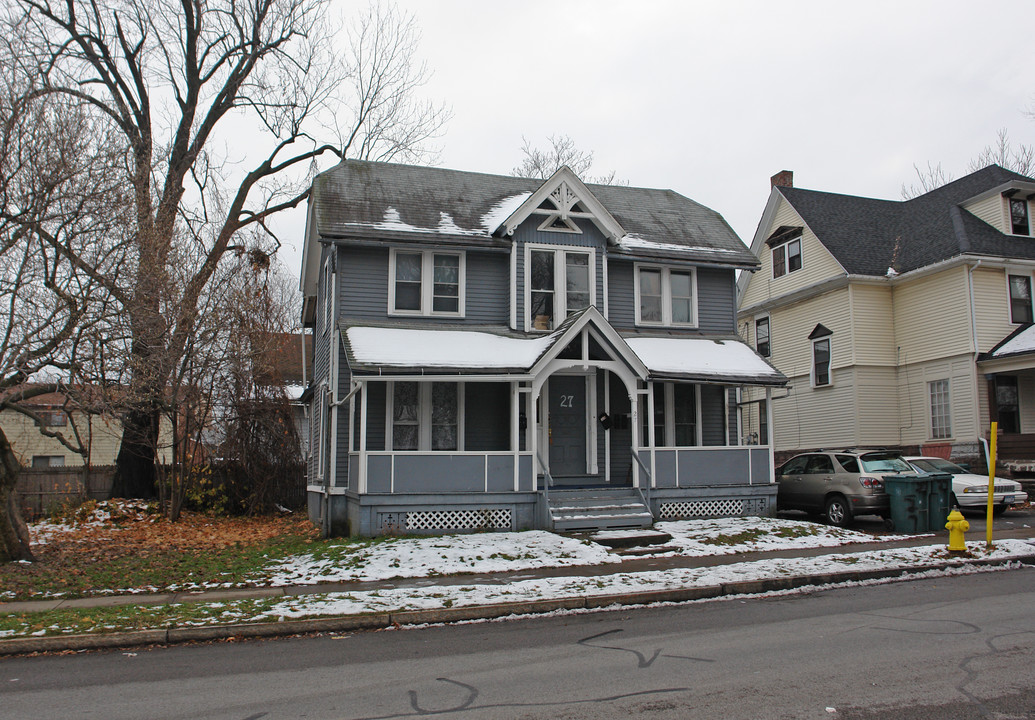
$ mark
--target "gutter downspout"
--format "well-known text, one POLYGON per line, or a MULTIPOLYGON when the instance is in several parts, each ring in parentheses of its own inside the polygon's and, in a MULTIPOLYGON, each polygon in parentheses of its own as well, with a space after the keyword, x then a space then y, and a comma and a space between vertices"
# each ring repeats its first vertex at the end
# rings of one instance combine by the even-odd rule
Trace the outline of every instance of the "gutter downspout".
MULTIPOLYGON (((974 410, 975 414, 973 418, 979 443, 985 443, 980 424, 980 415, 979 402, 980 393, 978 388, 979 376, 977 362, 980 352, 977 334, 973 274, 982 265, 982 260, 978 259, 976 263, 968 268, 968 294, 972 337, 975 399, 974 410)), ((987 445, 985 445, 985 457, 989 458, 987 445)), ((987 388, 985 394, 987 398, 987 388)))

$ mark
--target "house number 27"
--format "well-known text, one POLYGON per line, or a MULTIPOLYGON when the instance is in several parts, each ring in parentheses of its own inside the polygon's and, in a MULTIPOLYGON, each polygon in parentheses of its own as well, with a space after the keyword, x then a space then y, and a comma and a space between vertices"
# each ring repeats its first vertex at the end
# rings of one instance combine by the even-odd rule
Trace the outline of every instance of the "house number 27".
POLYGON ((565 408, 574 408, 574 395, 560 395, 560 407, 565 408))

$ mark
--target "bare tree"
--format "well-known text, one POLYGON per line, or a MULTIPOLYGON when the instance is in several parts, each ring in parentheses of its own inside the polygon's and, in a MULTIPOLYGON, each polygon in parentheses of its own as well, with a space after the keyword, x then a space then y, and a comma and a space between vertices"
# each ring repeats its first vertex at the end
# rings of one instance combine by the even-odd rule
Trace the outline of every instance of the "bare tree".
POLYGON ((591 176, 587 175, 593 165, 594 155, 592 151, 579 150, 572 138, 566 135, 552 135, 548 138, 549 147, 544 149, 533 147, 527 138, 522 137, 523 144, 521 150, 523 157, 522 162, 511 171, 512 176, 543 179, 547 178, 563 166, 567 166, 586 182, 609 185, 616 184, 628 184, 617 180, 615 170, 600 176, 591 176))
MULTIPOLYGON (((967 172, 972 173, 994 164, 1022 175, 1031 176, 1035 169, 1035 146, 1019 144, 1015 147, 1009 138, 1007 128, 1001 128, 997 133, 995 143, 988 145, 974 158, 967 164, 967 172)), ((929 161, 925 170, 914 164, 918 179, 917 183, 907 185, 903 183, 901 193, 903 199, 910 199, 929 192, 954 180, 954 175, 943 170, 941 163, 934 165, 929 161)))
POLYGON ((77 102, 115 130, 126 150, 122 165, 109 171, 127 189, 132 205, 130 228, 132 266, 112 273, 84 254, 62 246, 66 259, 103 287, 126 315, 128 391, 116 482, 119 495, 153 495, 160 420, 171 382, 195 342, 204 297, 226 254, 251 238, 268 238, 274 251, 279 243, 266 221, 276 213, 304 202, 309 194, 308 175, 322 157, 428 160, 428 146, 449 116, 445 109, 416 99, 415 94, 427 77, 427 69, 412 60, 419 36, 412 18, 377 3, 348 30, 348 50, 340 52, 320 0, 109 0, 103 4, 84 1, 14 0, 6 24, 7 37, 19 39, 13 55, 26 74, 40 79, 26 101, 58 96, 77 102), (241 161, 222 149, 241 136, 246 138, 248 162, 241 161))
MULTIPOLYGON (((113 328, 117 318, 116 305, 96 276, 119 276, 126 260, 123 228, 128 220, 119 186, 110 184, 110 168, 122 161, 122 148, 106 123, 98 121, 74 102, 65 102, 60 98, 34 98, 31 78, 18 73, 16 65, 3 56, 8 72, 0 85, 0 345, 0 411, 17 412, 31 419, 43 434, 53 438, 73 452, 87 456, 87 444, 74 423, 63 429, 54 428, 31 401, 41 395, 59 391, 69 402, 104 375, 105 350, 119 343, 113 328), (73 254, 82 264, 70 262, 73 254)), ((13 493, 20 464, 0 427, 0 560, 31 559, 28 535, 13 493)), ((82 392, 77 407, 84 409, 88 392, 82 392)))

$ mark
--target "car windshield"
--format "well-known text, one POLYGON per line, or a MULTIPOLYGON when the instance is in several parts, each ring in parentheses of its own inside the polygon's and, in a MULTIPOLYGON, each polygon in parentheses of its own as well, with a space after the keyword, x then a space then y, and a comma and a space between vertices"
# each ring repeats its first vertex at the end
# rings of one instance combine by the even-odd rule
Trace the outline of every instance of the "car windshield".
POLYGON ((919 458, 909 462, 919 469, 926 472, 937 472, 955 474, 965 474, 966 472, 963 468, 949 461, 938 458, 919 458))
POLYGON ((911 473, 916 471, 904 460, 899 455, 884 453, 870 453, 860 456, 860 462, 863 472, 878 473, 911 473))

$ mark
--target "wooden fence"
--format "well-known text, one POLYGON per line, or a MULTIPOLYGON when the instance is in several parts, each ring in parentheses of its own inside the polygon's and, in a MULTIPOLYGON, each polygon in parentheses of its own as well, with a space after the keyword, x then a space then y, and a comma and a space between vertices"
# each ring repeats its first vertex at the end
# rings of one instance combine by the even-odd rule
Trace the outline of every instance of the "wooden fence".
POLYGON ((80 503, 90 499, 104 500, 110 498, 115 470, 115 466, 71 466, 62 468, 43 468, 37 469, 23 468, 19 473, 15 489, 19 496, 24 517, 29 521, 47 514, 60 505, 67 503, 80 503))

